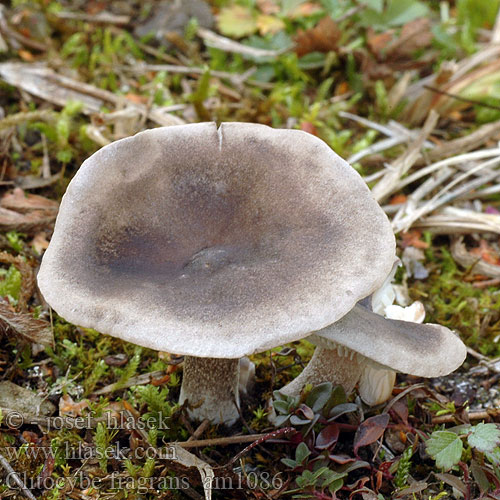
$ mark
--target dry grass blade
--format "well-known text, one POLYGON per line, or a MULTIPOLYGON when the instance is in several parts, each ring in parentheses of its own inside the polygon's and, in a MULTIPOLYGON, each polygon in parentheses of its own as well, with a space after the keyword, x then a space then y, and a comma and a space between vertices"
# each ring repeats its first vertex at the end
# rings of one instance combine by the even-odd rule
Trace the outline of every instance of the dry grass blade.
POLYGON ((45 110, 40 110, 29 112, 22 112, 11 115, 4 118, 0 120, 0 131, 17 125, 32 121, 38 120, 53 121, 56 117, 56 113, 52 110, 47 109, 45 110))
POLYGON ((385 174, 372 190, 375 199, 380 202, 395 191, 401 179, 409 170, 414 164, 420 153, 420 150, 427 138, 437 124, 438 116, 437 112, 431 111, 428 116, 426 121, 420 133, 417 138, 410 146, 404 155, 396 160, 387 170, 385 174))
POLYGON ((430 161, 435 162, 447 157, 457 151, 464 153, 468 152, 480 147, 489 140, 500 134, 500 120, 483 125, 473 132, 467 135, 444 143, 436 147, 432 150, 421 156, 416 162, 417 166, 423 165, 430 161))
POLYGON ((46 345, 54 345, 53 334, 49 323, 43 320, 33 318, 30 314, 22 313, 15 313, 6 302, 0 300, 0 329, 8 336, 15 336, 24 341, 46 345))
POLYGON ((413 227, 425 230, 435 234, 450 234, 495 233, 500 234, 500 215, 481 213, 450 206, 445 208, 440 212, 428 217, 416 221, 413 227))
POLYGON ((207 46, 215 48, 227 52, 235 53, 256 58, 266 57, 275 58, 291 49, 291 47, 278 50, 272 50, 262 49, 244 45, 231 39, 219 35, 208 29, 199 27, 197 33, 204 41, 207 46))
POLYGON ((125 106, 134 109, 138 114, 146 116, 152 121, 162 126, 167 126, 179 124, 183 124, 184 120, 165 112, 161 107, 153 106, 149 108, 142 104, 134 102, 124 97, 88 84, 58 74, 42 63, 14 63, 0 63, 0 77, 8 83, 44 100, 63 107, 70 101, 80 101, 83 105, 82 112, 88 114, 98 113, 107 102, 121 108, 125 106))
POLYGON ((56 12, 55 16, 61 19, 66 19, 82 21, 86 22, 107 24, 124 25, 129 24, 131 20, 130 16, 126 15, 118 15, 108 12, 104 11, 93 15, 91 14, 76 12, 62 11, 60 12, 56 12))
MULTIPOLYGON (((208 71, 204 68, 165 64, 152 64, 138 63, 137 65, 131 66, 126 66, 123 68, 136 73, 143 73, 149 71, 165 71, 172 73, 201 76, 208 71)), ((257 68, 253 67, 241 74, 221 71, 210 71, 210 75, 219 78, 226 79, 236 86, 239 87, 255 73, 256 69, 257 68)), ((258 86, 260 82, 251 82, 258 86)))
POLYGON ((212 484, 215 476, 212 467, 207 463, 199 458, 195 455, 182 448, 178 443, 171 443, 169 446, 171 447, 175 457, 175 461, 181 465, 188 468, 192 467, 196 467, 200 474, 205 496, 205 500, 211 500, 212 496, 212 484))
POLYGON ((500 148, 492 148, 454 156, 437 162, 420 169, 414 173, 401 180, 401 181, 398 185, 398 190, 416 181, 417 180, 442 168, 472 161, 500 156, 500 148))
MULTIPOLYGON (((438 208, 449 203, 494 180, 500 176, 500 172, 493 170, 487 170, 500 164, 500 155, 485 162, 479 164, 456 176, 453 180, 430 199, 417 206, 417 200, 423 199, 423 195, 419 191, 425 184, 419 188, 399 210, 392 222, 395 232, 404 231, 408 230, 418 219, 432 212, 438 208), (485 175, 481 176, 461 185, 455 190, 450 189, 459 184, 472 175, 477 174, 481 171, 486 171, 485 175)), ((445 171, 445 175, 438 179, 440 181, 431 186, 436 187, 449 177, 449 171, 445 171)))

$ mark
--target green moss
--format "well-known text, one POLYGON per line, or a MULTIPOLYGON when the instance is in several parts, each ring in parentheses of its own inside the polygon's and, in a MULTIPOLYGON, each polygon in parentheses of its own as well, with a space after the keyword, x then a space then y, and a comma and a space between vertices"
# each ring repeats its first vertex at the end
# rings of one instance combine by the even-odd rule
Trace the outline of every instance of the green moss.
POLYGON ((424 281, 416 281, 409 285, 410 294, 414 300, 421 300, 425 304, 427 312, 426 321, 438 323, 459 332, 462 338, 466 344, 486 355, 495 356, 500 355, 500 346, 497 342, 497 338, 500 334, 500 289, 496 287, 490 287, 486 289, 476 288, 473 283, 467 280, 470 276, 467 271, 459 269, 447 248, 443 246, 426 252, 426 266, 430 271, 429 277, 424 281))

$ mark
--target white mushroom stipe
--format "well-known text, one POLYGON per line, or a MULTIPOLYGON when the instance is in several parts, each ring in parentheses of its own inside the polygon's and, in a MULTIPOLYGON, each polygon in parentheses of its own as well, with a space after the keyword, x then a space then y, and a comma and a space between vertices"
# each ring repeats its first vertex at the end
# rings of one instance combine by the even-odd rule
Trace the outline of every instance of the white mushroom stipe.
MULTIPOLYGON (((369 406, 374 406, 382 403, 388 400, 392 394, 396 379, 396 371, 371 364, 366 364, 359 382, 359 394, 362 400, 369 406)), ((391 304, 386 306, 383 312, 386 318, 390 319, 406 321, 417 323, 423 323, 425 316, 425 308, 421 302, 415 301, 414 303, 406 307, 391 304)))
POLYGON ((365 363, 358 385, 359 394, 364 403, 370 406, 374 406, 382 403, 386 401, 391 397, 396 378, 396 372, 383 367, 379 367, 375 366, 370 363, 365 363))
POLYGON ((197 422, 207 419, 213 423, 230 425, 234 424, 239 417, 238 408, 240 404, 239 391, 239 359, 221 359, 186 356, 184 361, 182 385, 179 400, 181 404, 186 403, 189 417, 197 422))
POLYGON ((255 379, 255 365, 249 358, 245 356, 239 360, 239 393, 241 397, 245 397, 252 390, 255 379))
POLYGON ((347 394, 352 391, 361 375, 363 368, 363 364, 359 362, 359 357, 355 352, 340 345, 325 348, 317 346, 310 361, 307 366, 297 377, 279 391, 284 395, 293 396, 299 395, 302 389, 308 384, 316 385, 322 382, 328 381, 335 385, 341 385, 347 394))
MULTIPOLYGON (((414 322, 387 319, 371 311, 360 305, 356 306, 340 320, 325 328, 312 334, 308 339, 317 346, 312 359, 300 375, 279 391, 290 396, 298 396, 306 384, 316 385, 323 382, 330 382, 334 385, 342 385, 347 392, 351 391, 358 380, 363 376, 365 367, 376 368, 376 371, 367 370, 360 388, 360 394, 363 400, 380 403, 391 395, 395 377, 395 371, 426 377, 435 377, 450 373, 462 364, 466 356, 466 348, 460 339, 450 330, 439 325, 429 324, 422 325, 414 322), (354 363, 338 353, 344 353, 345 349, 357 352, 354 363), (376 374, 377 379, 370 380, 371 374, 376 374)), ((407 312, 415 318, 421 318, 420 306, 411 307, 407 312)))

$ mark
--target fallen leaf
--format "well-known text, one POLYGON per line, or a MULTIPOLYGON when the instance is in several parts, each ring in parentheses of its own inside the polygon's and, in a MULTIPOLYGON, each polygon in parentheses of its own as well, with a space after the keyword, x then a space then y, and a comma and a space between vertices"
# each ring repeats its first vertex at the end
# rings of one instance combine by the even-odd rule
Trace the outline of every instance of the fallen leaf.
POLYGON ((397 194, 391 198, 389 203, 392 205, 396 205, 401 204, 406 202, 408 198, 406 195, 402 194, 397 194))
POLYGON ((233 5, 233 6, 222 8, 217 18, 218 28, 223 35, 238 38, 251 35, 257 31, 257 24, 256 19, 251 10, 240 5, 233 5))
POLYGON ((337 44, 341 36, 341 32, 338 26, 332 18, 328 16, 326 16, 314 27, 305 31, 299 30, 294 39, 296 46, 295 51, 299 57, 300 57, 312 52, 328 52, 337 49, 337 44))
POLYGON ((165 46, 170 46, 169 42, 166 36, 169 33, 183 36, 190 19, 196 19, 200 27, 212 29, 214 21, 210 6, 203 0, 184 0, 180 1, 164 0, 153 3, 150 14, 147 19, 136 24, 134 30, 134 34, 138 37, 142 37, 149 34, 154 36, 159 43, 165 46))
POLYGON ((0 206, 4 208, 17 211, 23 213, 27 213, 34 210, 43 210, 55 213, 57 213, 58 208, 58 204, 57 202, 41 196, 32 194, 26 194, 21 188, 15 188, 15 189, 5 194, 0 201, 0 206))
POLYGON ((150 97, 146 96, 132 93, 128 93, 124 95, 127 99, 137 104, 147 104, 150 97))
POLYGON ((356 432, 354 440, 354 453, 357 455, 359 448, 373 443, 379 439, 383 434, 389 422, 389 414, 381 414, 369 418, 360 424, 356 432))
POLYGON ((201 477, 201 481, 204 491, 205 500, 212 500, 212 484, 215 476, 212 467, 207 463, 188 451, 181 447, 180 443, 172 442, 168 444, 168 448, 172 453, 173 461, 187 468, 196 467, 201 477))
POLYGON ((256 4, 259 9, 263 14, 268 15, 276 14, 280 12, 280 7, 272 0, 257 0, 256 4))
POLYGON ((26 50, 21 49, 21 50, 18 51, 18 54, 21 59, 28 62, 32 62, 35 59, 32 53, 26 50))
POLYGON ((408 404, 406 400, 399 400, 394 403, 392 407, 392 411, 400 418, 403 423, 407 425, 408 423, 409 410, 408 409, 408 404))
POLYGON ((500 265, 500 257, 495 249, 489 245, 487 241, 481 238, 479 246, 470 250, 470 254, 478 257, 490 264, 496 265, 500 265))
POLYGON ((35 234, 35 235, 31 242, 31 245, 38 254, 40 255, 48 248, 49 242, 47 239, 47 235, 46 233, 42 231, 35 234))
POLYGON ((285 25, 283 21, 275 16, 267 15, 258 15, 256 22, 260 35, 264 36, 267 34, 275 34, 284 29, 285 25))
POLYGON ((431 31, 430 19, 423 17, 421 17, 405 24, 402 29, 399 37, 390 44, 387 48, 386 56, 390 58, 400 59, 405 58, 411 58, 414 52, 420 49, 427 48, 431 43, 433 39, 433 35, 431 31))
POLYGON ((379 60, 383 58, 383 53, 387 48, 393 39, 395 31, 392 29, 382 33, 376 33, 373 29, 369 28, 367 31, 367 45, 369 49, 379 60))
POLYGON ((421 249, 425 249, 429 248, 429 244, 426 242, 421 240, 422 235, 421 231, 415 230, 410 230, 401 234, 402 238, 402 242, 401 245, 403 248, 412 247, 421 249))
POLYGON ((322 11, 322 7, 317 3, 309 2, 305 2, 300 4, 294 8, 287 14, 290 19, 296 19, 311 16, 318 13, 318 12, 322 11))
POLYGON ((316 136, 318 135, 318 132, 315 126, 315 125, 310 122, 302 122, 300 126, 300 128, 301 130, 309 133, 316 136))
POLYGON ((320 450, 332 448, 338 439, 340 430, 338 424, 332 423, 321 430, 316 439, 315 448, 320 450))
POLYGON ((160 386, 165 384, 169 382, 171 378, 172 377, 168 374, 167 374, 162 377, 158 379, 152 378, 151 383, 154 386, 160 386))
POLYGON ((129 359, 125 354, 120 353, 112 355, 109 355, 104 358, 105 363, 109 366, 116 366, 120 367, 125 365, 128 363, 129 359))
POLYGON ((30 194, 26 194, 21 188, 15 188, 14 190, 7 193, 0 199, 0 229, 7 231, 14 230, 25 232, 32 232, 51 225, 55 220, 58 209, 58 203, 54 201, 38 195, 30 194))
POLYGON ((32 315, 25 313, 18 313, 14 312, 10 305, 4 301, 0 299, 0 331, 9 337, 14 336, 25 341, 47 345, 54 345, 52 329, 47 321, 39 319, 35 319, 32 315))
POLYGON ((72 399, 70 395, 64 394, 59 401, 59 414, 62 416, 67 415, 75 417, 81 415, 84 409, 88 408, 89 404, 87 400, 83 400, 77 403, 72 399))
POLYGON ((42 470, 37 478, 37 484, 41 485, 42 489, 46 489, 45 485, 48 483, 48 479, 51 478, 54 468, 55 463, 55 459, 53 455, 51 450, 46 456, 42 470))

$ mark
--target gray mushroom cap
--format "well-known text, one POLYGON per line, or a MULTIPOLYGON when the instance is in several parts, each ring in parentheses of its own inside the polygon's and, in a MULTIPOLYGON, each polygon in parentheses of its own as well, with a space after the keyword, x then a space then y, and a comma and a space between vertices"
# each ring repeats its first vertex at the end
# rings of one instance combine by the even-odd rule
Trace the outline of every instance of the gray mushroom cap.
POLYGON ((314 343, 325 348, 332 348, 340 344, 357 352, 369 359, 392 370, 423 377, 435 377, 445 375, 457 369, 464 361, 467 353, 465 345, 455 333, 447 328, 436 324, 421 324, 405 321, 387 319, 382 316, 372 312, 361 305, 357 305, 347 314, 337 322, 320 331, 314 332, 310 339, 314 343))
POLYGON ((302 131, 273 129, 262 125, 238 123, 205 123, 152 129, 110 144, 86 160, 69 185, 63 197, 52 240, 44 256, 37 281, 47 302, 64 318, 73 323, 98 330, 150 348, 201 357, 236 358, 299 339, 338 320, 354 307, 355 303, 379 288, 391 269, 395 254, 395 241, 389 221, 358 174, 321 140, 302 131))

